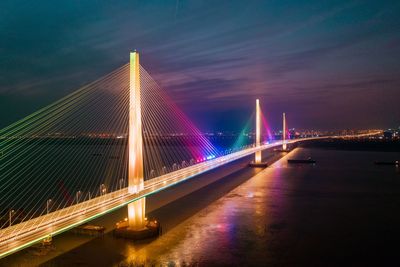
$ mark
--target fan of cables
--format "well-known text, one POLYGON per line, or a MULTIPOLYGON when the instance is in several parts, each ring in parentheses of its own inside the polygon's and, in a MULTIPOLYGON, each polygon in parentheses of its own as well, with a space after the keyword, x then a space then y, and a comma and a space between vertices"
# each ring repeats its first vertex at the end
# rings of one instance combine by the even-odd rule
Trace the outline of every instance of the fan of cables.
MULTIPOLYGON (((98 196, 127 186, 128 149, 129 115, 129 102, 129 64, 126 64, 101 78, 77 90, 56 102, 0 130, 0 227, 3 228, 98 196)), ((150 179, 219 156, 219 152, 174 103, 144 68, 140 66, 144 163, 145 179, 150 179)))

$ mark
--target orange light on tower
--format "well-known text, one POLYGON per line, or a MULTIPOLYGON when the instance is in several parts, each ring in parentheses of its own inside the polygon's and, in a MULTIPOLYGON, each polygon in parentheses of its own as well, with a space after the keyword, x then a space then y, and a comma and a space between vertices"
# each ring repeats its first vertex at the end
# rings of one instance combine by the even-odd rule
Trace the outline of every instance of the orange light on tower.
POLYGON ((249 163, 250 168, 251 167, 258 167, 256 168, 263 167, 261 168, 268 166, 267 162, 262 162, 261 140, 261 114, 260 103, 259 99, 256 99, 256 121, 255 140, 255 147, 257 150, 255 153, 255 159, 254 161, 249 163))
MULTIPOLYGON (((139 53, 135 51, 130 53, 130 79, 129 124, 128 149, 128 193, 137 193, 144 189, 143 152, 142 125, 141 118, 141 97, 140 76, 139 53)), ((145 197, 129 204, 128 205, 128 211, 129 227, 133 229, 139 229, 144 227, 145 209, 145 197)))

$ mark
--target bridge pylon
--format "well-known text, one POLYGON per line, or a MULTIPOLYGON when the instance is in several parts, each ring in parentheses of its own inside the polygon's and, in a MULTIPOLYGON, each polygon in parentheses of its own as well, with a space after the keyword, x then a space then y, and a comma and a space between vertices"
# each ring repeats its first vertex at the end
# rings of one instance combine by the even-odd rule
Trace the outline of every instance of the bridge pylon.
MULTIPOLYGON (((260 147, 261 133, 261 123, 260 108, 259 99, 256 99, 256 136, 255 143, 256 147, 260 147)), ((256 153, 255 151, 255 162, 256 164, 261 163, 262 158, 261 151, 257 151, 256 153)))
POLYGON ((286 135, 287 130, 286 127, 286 117, 284 112, 283 115, 283 121, 282 138, 282 150, 286 151, 287 150, 286 135))
MULTIPOLYGON (((129 111, 129 123, 128 146, 128 192, 134 194, 144 189, 144 178, 143 155, 142 119, 141 106, 141 95, 140 76, 139 53, 135 51, 130 53, 130 64, 129 111)), ((145 227, 145 198, 143 198, 128 204, 128 220, 129 228, 134 229, 141 229, 145 227)))
MULTIPOLYGON (((260 148, 261 144, 261 114, 260 103, 259 99, 256 99, 256 127, 255 146, 258 148, 260 148)), ((257 150, 255 153, 255 158, 254 162, 250 163, 250 166, 253 167, 266 167, 267 165, 267 163, 262 162, 262 152, 261 150, 257 150)))

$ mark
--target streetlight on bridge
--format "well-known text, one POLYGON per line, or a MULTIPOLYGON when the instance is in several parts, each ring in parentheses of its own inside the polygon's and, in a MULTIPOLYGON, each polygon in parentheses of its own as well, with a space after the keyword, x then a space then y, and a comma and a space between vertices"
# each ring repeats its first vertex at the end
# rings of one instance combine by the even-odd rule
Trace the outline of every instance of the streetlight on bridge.
POLYGON ((81 193, 80 189, 79 191, 76 192, 76 202, 78 205, 80 197, 81 193))
POLYGON ((11 228, 12 222, 12 217, 15 212, 16 211, 12 209, 12 210, 9 211, 9 225, 11 228))
POLYGON ((105 184, 101 184, 100 187, 99 191, 100 189, 100 195, 104 195, 105 194, 107 189, 106 188, 105 184))
POLYGON ((46 209, 48 215, 50 210, 50 205, 52 201, 52 199, 48 199, 46 202, 46 209))
POLYGON ((119 181, 120 191, 122 189, 123 185, 124 179, 120 179, 119 181))

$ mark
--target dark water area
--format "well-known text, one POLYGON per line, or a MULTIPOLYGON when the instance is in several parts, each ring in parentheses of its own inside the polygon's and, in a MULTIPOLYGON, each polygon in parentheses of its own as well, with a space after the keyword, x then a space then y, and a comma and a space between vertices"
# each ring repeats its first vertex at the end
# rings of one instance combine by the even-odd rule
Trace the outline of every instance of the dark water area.
POLYGON ((341 150, 346 150, 369 151, 375 151, 396 152, 400 152, 400 140, 382 139, 361 139, 357 140, 351 139, 325 139, 321 140, 315 140, 311 142, 305 142, 300 146, 311 148, 319 148, 341 150))
POLYGON ((213 192, 221 190, 217 182, 155 210, 152 215, 157 217, 163 224, 168 226, 160 238, 146 242, 133 242, 128 240, 116 239, 110 235, 92 241, 43 264, 43 266, 100 266, 102 262, 104 266, 211 266, 396 266, 398 262, 398 241, 400 237, 400 169, 394 166, 377 166, 372 163, 376 160, 393 160, 399 158, 400 152, 376 152, 322 149, 318 148, 298 148, 269 167, 245 179, 243 176, 249 174, 239 171, 229 175, 229 182, 240 181, 233 189, 223 193, 221 197, 199 209, 195 208, 213 192), (317 164, 287 164, 287 158, 305 158, 310 156, 316 160, 317 164))

